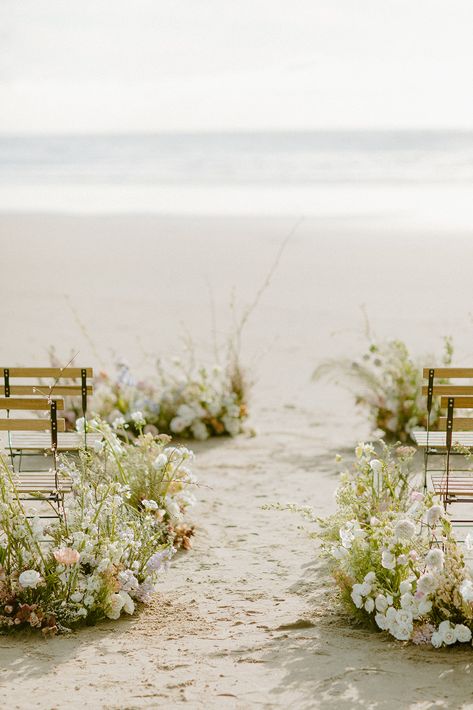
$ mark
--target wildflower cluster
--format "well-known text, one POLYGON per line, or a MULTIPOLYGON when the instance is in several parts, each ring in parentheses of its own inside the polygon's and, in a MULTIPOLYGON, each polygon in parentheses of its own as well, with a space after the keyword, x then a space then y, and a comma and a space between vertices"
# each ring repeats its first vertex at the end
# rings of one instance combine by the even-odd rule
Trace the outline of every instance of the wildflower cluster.
POLYGON ((0 629, 5 630, 28 627, 40 629, 45 636, 85 623, 90 624, 104 618, 117 619, 123 614, 132 614, 138 604, 149 602, 176 549, 177 529, 183 525, 183 513, 193 501, 190 490, 196 483, 189 467, 193 456, 187 449, 169 446, 168 437, 139 436, 133 444, 121 442, 108 424, 97 422, 91 426, 103 433, 103 440, 96 444, 96 451, 82 451, 79 460, 61 459, 59 474, 71 480, 72 492, 65 497, 64 514, 48 524, 38 514, 48 501, 39 499, 30 504, 20 500, 9 464, 1 457, 0 496, 0 629))
MULTIPOLYGON (((138 432, 142 421, 146 421, 149 431, 172 434, 185 438, 203 440, 213 436, 227 435, 236 436, 242 432, 247 413, 245 390, 239 370, 222 369, 218 366, 209 369, 187 370, 176 361, 174 368, 165 370, 159 366, 155 377, 142 381, 136 379, 126 364, 118 362, 115 377, 101 372, 94 382, 95 391, 90 404, 90 411, 111 423, 119 420, 133 435, 138 432)), ((76 418, 80 416, 80 406, 65 414, 73 426, 76 418)))
POLYGON ((356 450, 356 459, 352 469, 342 473, 340 486, 337 492, 338 509, 335 514, 319 522, 323 553, 328 559, 343 601, 351 613, 362 622, 372 625, 399 640, 439 646, 471 642, 473 625, 473 582, 459 546, 453 537, 451 525, 440 505, 436 504, 431 495, 415 488, 410 470, 414 448, 402 446, 391 448, 384 445, 380 456, 370 444, 359 444, 356 450))
MULTIPOLYGON (((366 409, 373 430, 383 434, 388 439, 404 442, 409 440, 414 429, 427 427, 425 398, 422 394, 422 364, 435 362, 433 358, 423 358, 423 362, 413 359, 404 343, 398 340, 379 343, 371 343, 363 356, 355 361, 343 360, 325 363, 318 368, 314 374, 315 379, 328 373, 340 372, 344 378, 355 382, 354 394, 356 404, 366 409)), ((445 338, 444 349, 440 362, 444 366, 450 366, 453 352, 452 344, 450 338, 445 338)), ((431 425, 435 425, 440 415, 440 403, 438 398, 434 401, 431 417, 431 425)))

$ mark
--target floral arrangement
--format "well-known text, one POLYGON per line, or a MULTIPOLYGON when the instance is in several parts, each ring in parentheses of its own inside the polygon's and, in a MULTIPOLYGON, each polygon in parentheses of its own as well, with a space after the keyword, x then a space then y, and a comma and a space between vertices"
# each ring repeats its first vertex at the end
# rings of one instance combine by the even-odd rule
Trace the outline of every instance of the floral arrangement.
POLYGON ((169 445, 169 437, 140 434, 132 444, 121 441, 109 425, 102 422, 91 422, 89 428, 102 432, 103 440, 96 442, 95 451, 82 451, 78 461, 61 458, 58 472, 71 480, 72 492, 65 496, 62 514, 48 524, 38 513, 38 505, 47 506, 47 499, 22 502, 15 487, 13 474, 6 459, 1 456, 0 497, 0 629, 4 631, 28 627, 41 630, 44 635, 52 635, 83 623, 92 624, 104 618, 117 619, 123 614, 133 614, 137 605, 149 602, 175 551, 184 512, 194 502, 191 490, 196 482, 189 467, 193 457, 189 449, 169 445))
MULTIPOLYGON (((328 374, 341 373, 343 378, 354 381, 356 385, 354 392, 356 404, 367 410, 370 423, 374 431, 382 434, 389 440, 408 442, 414 429, 425 428, 427 423, 426 400, 421 393, 423 382, 422 369, 426 364, 435 363, 436 359, 431 357, 425 357, 421 360, 415 359, 411 356, 404 342, 397 340, 377 343, 372 342, 362 357, 355 361, 345 360, 325 362, 314 373, 315 379, 328 374)), ((445 338, 443 352, 439 362, 444 366, 450 366, 454 349, 450 338, 445 338)), ((435 425, 440 415, 440 404, 437 397, 431 412, 431 426, 435 425)))
MULTIPOLYGON (((215 366, 210 369, 186 367, 176 358, 173 368, 164 369, 158 362, 156 375, 145 380, 137 380, 126 363, 118 362, 114 376, 102 371, 95 379, 94 391, 89 408, 90 412, 112 424, 117 420, 125 425, 128 432, 136 435, 139 430, 139 421, 146 420, 147 430, 156 433, 165 433, 200 440, 215 436, 228 435, 233 437, 243 432, 247 416, 246 389, 244 378, 238 365, 223 367, 215 366)), ((72 400, 72 408, 64 414, 70 426, 74 428, 76 419, 81 416, 80 402, 72 400)), ((52 361, 55 366, 59 366, 53 355, 52 361)))
MULTIPOLYGON (((396 639, 438 647, 471 642, 473 626, 473 581, 443 508, 434 501, 431 493, 425 493, 412 484, 411 462, 415 449, 404 446, 389 447, 384 445, 379 456, 371 444, 358 444, 354 466, 342 473, 340 486, 336 495, 338 507, 336 514, 318 521, 319 529, 316 535, 321 541, 322 553, 326 557, 340 592, 340 598, 352 616, 362 623, 388 633, 396 639)), ((309 508, 301 511, 312 521, 316 520, 309 508)))

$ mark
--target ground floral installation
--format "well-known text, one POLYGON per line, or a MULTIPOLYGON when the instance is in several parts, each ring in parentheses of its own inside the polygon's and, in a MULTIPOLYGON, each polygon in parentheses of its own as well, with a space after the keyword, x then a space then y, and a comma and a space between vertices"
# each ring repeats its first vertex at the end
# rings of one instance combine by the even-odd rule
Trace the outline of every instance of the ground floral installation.
MULTIPOLYGON (((122 362, 117 363, 115 374, 101 372, 95 380, 94 393, 90 401, 90 412, 111 423, 119 419, 127 425, 127 433, 137 435, 140 426, 135 419, 142 417, 146 420, 148 431, 172 434, 180 437, 200 440, 223 435, 236 436, 243 432, 247 413, 247 388, 238 363, 228 363, 226 367, 214 366, 208 369, 203 367, 197 368, 175 359, 173 367, 165 368, 158 362, 156 375, 143 380, 137 379, 128 365, 122 362)), ((75 426, 76 418, 81 416, 80 403, 66 412, 65 416, 71 427, 75 426)), ((57 364, 53 356, 52 362, 57 364)))
MULTIPOLYGON (((413 429, 426 427, 427 421, 426 417, 425 398, 422 394, 422 367, 427 364, 439 362, 442 367, 451 365, 453 350, 451 338, 444 338, 444 351, 440 359, 428 356, 418 359, 411 356, 407 347, 402 341, 370 342, 366 352, 357 360, 344 359, 326 362, 317 368, 314 374, 315 379, 328 375, 340 374, 344 381, 354 382, 353 392, 356 404, 367 410, 370 423, 374 431, 392 441, 409 442, 413 429)), ((433 403, 431 415, 431 427, 435 425, 440 415, 440 400, 433 403)))
POLYGON ((360 622, 389 634, 398 640, 440 647, 458 643, 471 644, 473 625, 473 579, 452 532, 452 527, 441 506, 432 497, 412 484, 412 458, 415 452, 412 447, 383 445, 379 455, 371 444, 359 444, 356 449, 356 459, 351 469, 343 472, 336 496, 338 508, 336 513, 324 519, 316 519, 309 508, 286 507, 297 510, 320 526, 315 536, 320 540, 322 553, 328 560, 331 571, 340 591, 340 598, 352 616, 360 622))
POLYGON ((192 490, 196 483, 190 467, 194 455, 187 448, 171 446, 169 437, 141 434, 131 443, 124 443, 109 424, 98 421, 88 423, 89 429, 103 433, 103 439, 95 444, 95 451, 82 451, 77 460, 61 457, 60 474, 72 479, 72 492, 64 498, 64 515, 46 526, 37 514, 39 506, 46 506, 46 501, 33 501, 33 507, 20 500, 7 459, 1 456, 0 497, 0 629, 4 632, 27 627, 41 630, 45 636, 73 628, 83 623, 92 624, 102 619, 117 619, 123 614, 133 614, 138 605, 149 603, 158 586, 161 574, 166 570, 179 542, 185 539, 183 515, 194 500, 192 490))

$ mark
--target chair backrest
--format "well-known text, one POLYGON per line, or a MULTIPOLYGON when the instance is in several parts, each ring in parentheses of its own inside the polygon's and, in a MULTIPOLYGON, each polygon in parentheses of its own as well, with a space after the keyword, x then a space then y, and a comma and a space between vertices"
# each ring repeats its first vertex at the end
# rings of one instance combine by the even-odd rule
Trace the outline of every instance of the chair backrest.
POLYGON ((51 367, 1 367, 0 372, 0 392, 3 388, 3 394, 5 398, 16 397, 30 397, 35 395, 44 398, 59 395, 63 397, 81 397, 82 409, 84 418, 87 412, 87 399, 93 392, 93 386, 89 381, 93 376, 93 368, 67 367, 63 368, 51 367), (78 380, 77 384, 71 384, 69 380, 78 380), (51 380, 51 384, 45 384, 44 379, 51 380), (22 382, 22 380, 35 380, 36 382, 22 382), (20 383, 11 381, 20 379, 20 383), (63 384, 65 379, 68 384, 63 384))
POLYGON ((65 432, 65 419, 57 417, 57 410, 64 410, 64 399, 38 398, 25 398, 3 397, 0 400, 0 410, 5 410, 8 416, 0 419, 0 431, 24 431, 28 432, 51 431, 51 449, 55 452, 57 449, 57 435, 58 431, 65 432), (39 411, 47 411, 50 415, 46 418, 16 418, 10 417, 10 411, 39 411))
POLYGON ((427 395, 427 401, 428 421, 432 408, 433 398, 440 395, 440 409, 446 409, 446 416, 440 416, 438 423, 438 430, 447 432, 446 437, 447 448, 451 447, 453 431, 473 431, 473 417, 463 416, 455 416, 455 409, 464 411, 473 410, 473 384, 450 383, 450 380, 473 380, 473 368, 438 367, 440 368, 423 368, 423 377, 428 380, 428 384, 422 388, 423 394, 427 395), (442 380, 441 384, 435 384, 436 379, 442 380))

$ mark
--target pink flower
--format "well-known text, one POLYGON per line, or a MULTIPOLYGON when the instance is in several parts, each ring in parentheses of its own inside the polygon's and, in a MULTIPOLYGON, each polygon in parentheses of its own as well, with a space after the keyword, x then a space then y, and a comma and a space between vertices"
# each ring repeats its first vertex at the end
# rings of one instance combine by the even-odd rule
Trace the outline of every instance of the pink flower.
POLYGON ((54 557, 58 563, 68 566, 76 564, 80 558, 80 554, 78 551, 71 548, 61 548, 53 552, 54 557))
POLYGON ((424 495, 419 491, 412 491, 411 494, 411 500, 416 501, 421 501, 424 499, 424 495))

